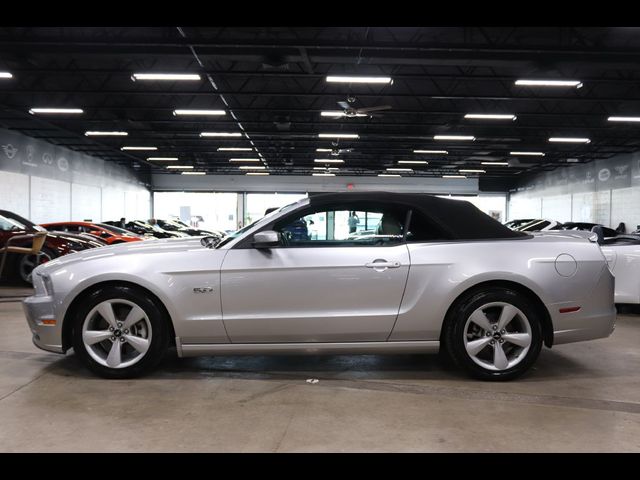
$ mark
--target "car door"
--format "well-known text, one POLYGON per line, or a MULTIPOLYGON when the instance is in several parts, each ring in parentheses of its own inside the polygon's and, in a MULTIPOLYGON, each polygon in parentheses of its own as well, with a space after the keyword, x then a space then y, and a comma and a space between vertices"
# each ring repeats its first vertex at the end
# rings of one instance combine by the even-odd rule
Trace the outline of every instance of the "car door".
POLYGON ((401 213, 393 212, 397 221, 387 211, 387 230, 382 229, 385 212, 380 208, 358 209, 359 224, 355 232, 350 232, 349 219, 353 211, 343 207, 324 207, 299 217, 297 213, 284 219, 276 229, 282 236, 281 244, 270 249, 246 248, 232 248, 225 257, 221 273, 221 293, 224 325, 231 341, 235 343, 278 342, 334 342, 385 341, 393 329, 409 272, 409 255, 402 233, 404 219, 401 213))

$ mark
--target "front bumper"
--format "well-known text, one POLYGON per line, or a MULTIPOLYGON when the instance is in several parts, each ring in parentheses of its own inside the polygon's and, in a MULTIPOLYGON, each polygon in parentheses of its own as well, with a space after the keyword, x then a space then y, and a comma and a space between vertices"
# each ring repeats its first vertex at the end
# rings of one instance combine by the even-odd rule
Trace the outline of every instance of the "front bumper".
POLYGON ((55 317, 53 298, 49 296, 32 296, 23 300, 22 304, 29 327, 32 333, 32 339, 34 344, 39 348, 48 351, 58 353, 64 353, 62 345, 62 320, 55 317), (55 325, 44 324, 42 321, 56 319, 55 325))

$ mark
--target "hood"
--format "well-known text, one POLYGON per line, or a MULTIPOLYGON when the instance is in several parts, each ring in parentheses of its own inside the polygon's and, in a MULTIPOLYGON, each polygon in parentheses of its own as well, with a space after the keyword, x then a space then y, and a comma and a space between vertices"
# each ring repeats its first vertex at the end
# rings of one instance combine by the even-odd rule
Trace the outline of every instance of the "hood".
POLYGON ((135 255, 144 255, 161 253, 166 254, 183 252, 187 250, 200 249, 206 248, 200 243, 200 239, 196 237, 190 237, 185 239, 161 239, 151 242, 142 241, 138 242, 131 242, 102 247, 95 249, 91 249, 63 256, 39 266, 34 272, 41 274, 47 274, 61 267, 67 267, 76 263, 97 260, 101 258, 117 255, 122 257, 122 260, 126 262, 128 257, 135 255))

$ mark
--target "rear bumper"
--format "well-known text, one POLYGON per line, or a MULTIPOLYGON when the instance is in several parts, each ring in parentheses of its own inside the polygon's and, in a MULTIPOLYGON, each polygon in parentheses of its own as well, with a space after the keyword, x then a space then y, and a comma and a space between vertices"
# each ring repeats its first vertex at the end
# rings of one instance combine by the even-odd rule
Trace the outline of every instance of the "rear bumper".
POLYGON ((554 329, 554 345, 609 337, 615 329, 616 311, 614 302, 615 280, 609 269, 605 265, 592 291, 582 293, 586 296, 579 302, 565 302, 558 304, 547 305, 552 318, 554 329), (560 308, 576 305, 580 305, 580 310, 569 313, 559 313, 560 308))
POLYGON ((57 319, 55 315, 52 296, 32 296, 23 300, 22 304, 25 314, 27 322, 32 333, 32 342, 39 348, 48 351, 58 353, 64 353, 62 345, 62 319, 57 319), (56 319, 55 325, 44 324, 42 321, 56 319))

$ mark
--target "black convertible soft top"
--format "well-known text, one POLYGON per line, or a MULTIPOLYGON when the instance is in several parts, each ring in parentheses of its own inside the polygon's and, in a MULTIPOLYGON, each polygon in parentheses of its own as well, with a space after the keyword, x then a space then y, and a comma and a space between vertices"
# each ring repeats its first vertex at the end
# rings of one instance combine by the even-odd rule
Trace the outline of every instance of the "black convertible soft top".
POLYGON ((504 239, 527 238, 531 236, 522 232, 513 231, 477 208, 470 202, 437 197, 432 195, 384 192, 345 192, 313 195, 309 197, 311 206, 333 203, 360 201, 387 204, 404 205, 420 212, 450 236, 451 239, 504 239))

